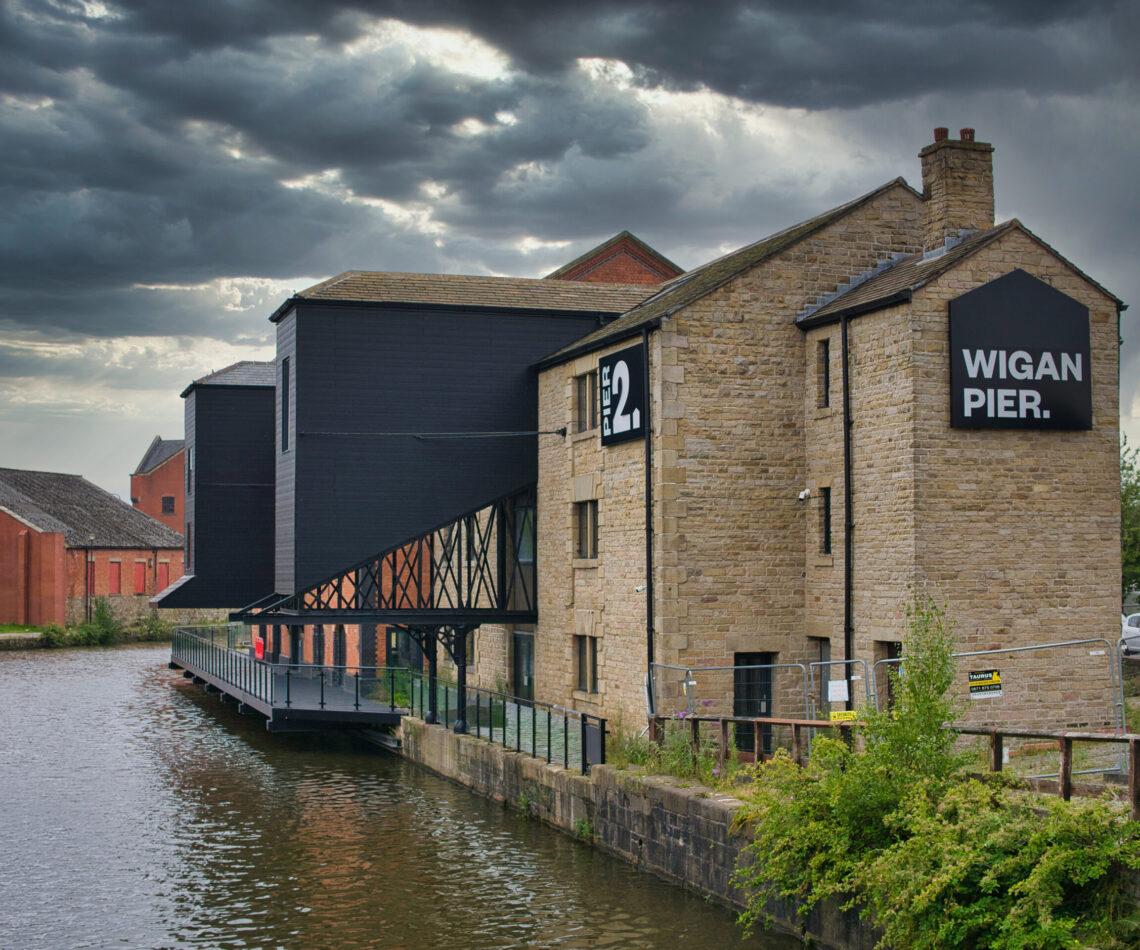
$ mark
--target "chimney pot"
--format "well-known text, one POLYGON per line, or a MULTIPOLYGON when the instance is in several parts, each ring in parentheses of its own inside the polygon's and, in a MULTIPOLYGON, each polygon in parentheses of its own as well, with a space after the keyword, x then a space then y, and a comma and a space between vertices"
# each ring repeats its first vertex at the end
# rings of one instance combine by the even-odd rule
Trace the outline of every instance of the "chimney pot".
POLYGON ((934 130, 934 141, 939 142, 947 140, 949 131, 947 127, 936 127, 934 130))
POLYGON ((972 128, 963 128, 960 132, 961 141, 968 142, 974 142, 975 130, 972 128))

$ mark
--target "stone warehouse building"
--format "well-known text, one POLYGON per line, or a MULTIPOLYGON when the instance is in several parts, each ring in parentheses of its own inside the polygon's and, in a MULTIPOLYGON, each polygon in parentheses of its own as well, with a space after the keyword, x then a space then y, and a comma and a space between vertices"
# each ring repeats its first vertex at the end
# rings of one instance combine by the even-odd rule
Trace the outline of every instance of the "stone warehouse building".
MULTIPOLYGON (((1016 220, 995 227, 991 146, 940 128, 922 153, 922 192, 898 178, 840 207, 683 274, 639 242, 608 242, 542 281, 350 272, 294 297, 277 311, 275 575, 271 589, 251 590, 242 617, 264 629, 289 627, 289 654, 304 659, 330 623, 357 645, 353 658, 383 659, 360 635, 384 627, 390 647, 403 631, 428 646, 440 640, 471 681, 640 725, 651 702, 658 710, 795 716, 885 699, 884 663, 906 655, 902 608, 911 588, 926 585, 950 606, 962 652, 959 689, 976 721, 1105 725, 1114 718, 1107 645, 1038 646, 1115 637, 1119 571, 1117 351, 1121 302, 1016 220), (564 282, 602 273, 612 282, 572 291, 564 282), (638 283, 624 270, 638 268, 660 283, 638 283), (598 267, 617 248, 624 260, 598 267)), ((200 542, 194 562, 213 555, 200 542)))

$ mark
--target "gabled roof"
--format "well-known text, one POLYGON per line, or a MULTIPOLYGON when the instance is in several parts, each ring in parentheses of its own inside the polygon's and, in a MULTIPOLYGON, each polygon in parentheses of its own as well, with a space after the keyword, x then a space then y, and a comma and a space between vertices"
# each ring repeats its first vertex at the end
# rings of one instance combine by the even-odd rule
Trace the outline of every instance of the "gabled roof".
POLYGON ((812 235, 895 187, 912 190, 901 176, 850 202, 728 254, 688 272, 666 283, 654 294, 616 320, 556 352, 537 364, 540 369, 560 363, 582 354, 639 334, 643 327, 656 326, 664 318, 714 291, 735 277, 812 235))
POLYGON ((180 395, 184 398, 197 386, 211 386, 276 387, 276 376, 275 361, 240 361, 215 372, 208 374, 193 381, 180 395))
POLYGON ((159 435, 155 437, 133 474, 137 475, 150 473, 165 462, 183 450, 185 446, 185 441, 181 439, 173 440, 163 440, 159 435))
POLYGON ((658 279, 649 283, 659 283, 680 275, 684 270, 675 264, 627 230, 625 230, 588 251, 547 275, 545 279, 588 281, 590 273, 618 256, 625 255, 633 259, 644 269, 646 276, 653 275, 658 279))
POLYGON ((914 292, 1000 238, 1014 231, 1019 231, 1054 255, 1118 305, 1123 305, 1121 301, 1027 229, 1016 218, 994 228, 969 235, 956 245, 931 253, 903 256, 870 274, 863 280, 854 282, 822 305, 806 309, 797 318, 797 325, 805 329, 837 321, 843 317, 870 312, 910 300, 914 292))
POLYGON ((184 544, 182 535, 77 475, 9 469, 0 469, 0 505, 40 531, 63 531, 68 547, 179 549, 184 544))
POLYGON ((442 274, 417 274, 359 271, 349 271, 298 293, 284 302, 270 318, 275 323, 300 301, 324 301, 405 305, 421 305, 470 309, 521 310, 620 314, 647 296, 654 288, 642 285, 598 284, 540 279, 512 278, 442 274))

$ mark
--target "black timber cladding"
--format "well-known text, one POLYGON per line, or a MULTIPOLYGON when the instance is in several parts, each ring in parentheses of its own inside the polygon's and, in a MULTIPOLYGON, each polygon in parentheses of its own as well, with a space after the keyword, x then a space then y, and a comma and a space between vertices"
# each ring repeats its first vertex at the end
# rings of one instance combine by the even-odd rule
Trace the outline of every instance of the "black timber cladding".
MULTIPOLYGON (((187 574, 193 576, 174 587, 156 603, 161 607, 230 608, 247 604, 272 592, 274 501, 274 389, 272 384, 232 383, 219 379, 215 385, 205 381, 191 385, 184 394, 187 456, 193 451, 194 465, 192 483, 186 497, 186 521, 192 528, 192 563, 187 564, 187 574)), ((261 368, 260 379, 272 381, 272 364, 261 368)))
POLYGON ((537 480, 537 436, 492 433, 533 433, 537 426, 537 375, 531 366, 537 359, 598 327, 598 313, 498 312, 481 309, 339 305, 296 300, 294 310, 279 321, 279 360, 288 355, 293 368, 294 436, 290 451, 278 456, 277 591, 288 594, 537 480))

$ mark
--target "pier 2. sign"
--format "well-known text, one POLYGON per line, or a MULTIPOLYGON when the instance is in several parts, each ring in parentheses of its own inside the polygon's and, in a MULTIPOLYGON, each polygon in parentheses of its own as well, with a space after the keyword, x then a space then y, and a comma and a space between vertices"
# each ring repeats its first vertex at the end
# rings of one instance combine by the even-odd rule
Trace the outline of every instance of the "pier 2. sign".
POLYGON ((644 437, 646 420, 645 393, 645 362, 643 348, 639 345, 599 358, 599 381, 601 412, 601 445, 609 445, 644 437))
POLYGON ((949 302, 949 337, 951 357, 951 426, 959 428, 1091 429, 1092 424, 1089 314, 1087 307, 1022 270, 1016 270, 949 302))

